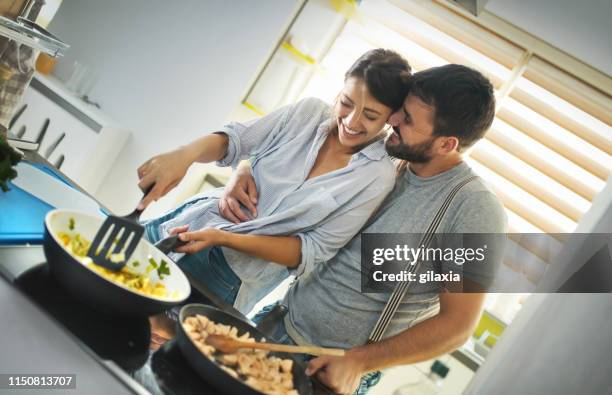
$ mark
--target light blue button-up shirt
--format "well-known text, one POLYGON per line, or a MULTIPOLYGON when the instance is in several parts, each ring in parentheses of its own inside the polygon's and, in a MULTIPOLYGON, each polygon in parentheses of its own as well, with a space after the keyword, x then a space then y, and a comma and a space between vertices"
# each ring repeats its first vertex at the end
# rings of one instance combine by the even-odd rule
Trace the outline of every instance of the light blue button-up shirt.
MULTIPOLYGON (((191 204, 178 215, 160 226, 160 233, 164 238, 173 227, 189 223, 191 230, 213 227, 237 233, 273 235, 297 235, 301 240, 301 261, 294 274, 299 275, 311 271, 315 264, 327 261, 356 234, 392 189, 395 181, 394 165, 386 153, 383 140, 376 141, 352 156, 346 167, 315 177, 307 179, 331 125, 335 122, 329 105, 318 99, 308 98, 247 123, 230 123, 220 131, 229 137, 228 154, 217 164, 236 167, 240 160, 252 157, 252 171, 258 190, 258 218, 237 225, 219 216, 218 203, 222 189, 205 192, 190 199, 191 204)), ((230 266, 243 282, 236 301, 236 307, 244 312, 250 310, 256 302, 290 274, 286 268, 227 248, 222 249, 230 266)))

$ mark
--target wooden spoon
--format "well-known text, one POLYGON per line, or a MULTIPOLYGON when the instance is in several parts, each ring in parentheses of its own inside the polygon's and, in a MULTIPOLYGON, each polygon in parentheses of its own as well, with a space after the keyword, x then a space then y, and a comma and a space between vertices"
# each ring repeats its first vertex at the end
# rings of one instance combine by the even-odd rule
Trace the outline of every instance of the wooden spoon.
POLYGON ((313 346, 295 346, 271 343, 249 342, 240 341, 223 335, 208 335, 205 340, 207 344, 224 353, 233 353, 240 349, 258 349, 281 352, 292 353, 299 353, 320 356, 345 356, 345 350, 341 349, 319 347, 313 346))

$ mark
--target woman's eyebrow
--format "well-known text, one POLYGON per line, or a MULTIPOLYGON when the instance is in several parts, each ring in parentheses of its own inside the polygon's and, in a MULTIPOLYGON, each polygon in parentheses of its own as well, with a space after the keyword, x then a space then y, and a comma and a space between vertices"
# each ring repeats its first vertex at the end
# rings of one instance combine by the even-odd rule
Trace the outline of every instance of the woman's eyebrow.
MULTIPOLYGON (((364 107, 364 111, 374 113, 378 115, 382 115, 380 114, 382 113, 374 109, 366 107, 364 107)), ((347 95, 348 94, 342 93, 343 97, 352 104, 354 105, 354 101, 347 95)))

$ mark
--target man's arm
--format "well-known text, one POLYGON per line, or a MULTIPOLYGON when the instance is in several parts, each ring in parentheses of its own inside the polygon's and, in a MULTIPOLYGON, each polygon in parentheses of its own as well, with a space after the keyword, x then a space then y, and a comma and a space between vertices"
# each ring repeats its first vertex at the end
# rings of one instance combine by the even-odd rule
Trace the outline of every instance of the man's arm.
POLYGON ((379 342, 353 348, 347 351, 345 357, 321 357, 311 360, 306 373, 311 375, 316 373, 320 380, 338 393, 352 393, 356 388, 362 375, 368 372, 383 369, 391 366, 421 362, 452 351, 464 344, 473 332, 479 319, 486 293, 443 293, 439 295, 440 301, 440 313, 396 335, 379 342))
POLYGON ((247 221, 257 217, 257 210, 256 206, 258 197, 257 187, 251 171, 250 163, 247 161, 242 161, 232 174, 225 187, 222 195, 219 201, 219 211, 222 217, 235 223, 247 221), (249 215, 242 211, 241 204, 249 210, 249 215))

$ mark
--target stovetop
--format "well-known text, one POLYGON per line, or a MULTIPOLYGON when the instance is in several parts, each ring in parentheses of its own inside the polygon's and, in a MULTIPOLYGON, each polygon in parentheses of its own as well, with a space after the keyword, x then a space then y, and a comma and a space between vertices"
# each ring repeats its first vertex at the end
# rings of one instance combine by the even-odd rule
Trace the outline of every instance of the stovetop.
MULTIPOLYGON (((217 394, 222 393, 200 378, 184 359, 174 340, 167 341, 158 351, 151 350, 151 326, 148 317, 129 317, 115 316, 97 311, 82 303, 66 291, 51 275, 47 263, 42 263, 24 272, 15 279, 14 284, 26 294, 38 305, 52 316, 103 360, 113 362, 153 394, 189 395, 194 394, 217 394)), ((202 297, 195 296, 198 302, 205 302, 202 297)))

